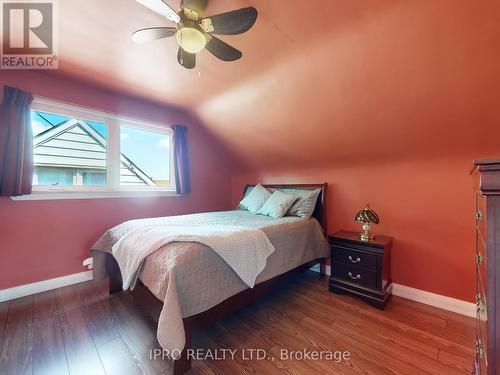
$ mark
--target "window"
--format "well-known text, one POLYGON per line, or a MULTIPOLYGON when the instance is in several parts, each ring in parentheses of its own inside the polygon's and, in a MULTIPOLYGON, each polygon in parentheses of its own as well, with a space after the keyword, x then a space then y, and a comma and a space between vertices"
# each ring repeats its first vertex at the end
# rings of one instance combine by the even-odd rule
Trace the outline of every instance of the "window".
POLYGON ((38 98, 33 102, 31 115, 33 132, 34 162, 33 192, 120 192, 169 191, 173 190, 172 168, 172 134, 170 128, 163 125, 149 123, 44 100, 38 98))
POLYGON ((168 135, 130 127, 120 126, 120 148, 122 155, 122 161, 120 173, 120 186, 148 186, 167 187, 171 186, 170 181, 170 151, 171 137, 168 135))
POLYGON ((31 116, 33 133, 34 161, 34 168, 33 185, 40 186, 107 186, 107 127, 106 123, 85 120, 33 110, 31 116))

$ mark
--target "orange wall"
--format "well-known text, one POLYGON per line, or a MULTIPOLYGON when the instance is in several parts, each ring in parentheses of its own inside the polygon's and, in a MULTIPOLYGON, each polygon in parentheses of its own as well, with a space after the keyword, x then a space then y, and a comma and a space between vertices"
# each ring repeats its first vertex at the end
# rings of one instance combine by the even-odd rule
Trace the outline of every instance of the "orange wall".
POLYGON ((328 182, 327 205, 329 234, 341 229, 360 231, 360 225, 353 221, 355 213, 367 203, 378 213, 381 219, 380 225, 373 226, 375 233, 393 236, 395 240, 392 255, 392 274, 394 282, 419 289, 472 302, 474 294, 474 185, 476 180, 468 174, 472 162, 468 158, 440 159, 397 162, 373 163, 362 161, 354 165, 336 165, 318 168, 286 168, 238 175, 233 178, 233 206, 239 200, 245 183, 261 181, 268 183, 308 183, 328 182))
POLYGON ((13 201, 9 198, 0 197, 0 289, 1 289, 84 271, 81 261, 90 255, 89 248, 107 229, 129 219, 228 209, 230 199, 229 166, 226 160, 231 159, 221 149, 220 144, 207 133, 194 118, 179 110, 108 91, 54 75, 16 71, 4 71, 0 77, 0 89, 5 85, 16 86, 29 91, 36 95, 62 100, 71 103, 167 124, 183 124, 189 127, 189 142, 192 179, 192 193, 182 197, 99 199, 45 201, 13 201))
MULTIPOLYGON (((248 166, 233 176, 233 205, 237 201, 246 182, 329 182, 328 211, 330 233, 340 229, 360 229, 353 221, 354 214, 368 202, 381 215, 382 223, 374 229, 379 233, 396 237, 392 265, 394 281, 407 286, 473 302, 474 290, 474 178, 468 175, 474 159, 500 156, 500 1, 441 0, 425 1, 346 1, 330 0, 322 2, 322 11, 318 18, 331 17, 331 22, 317 22, 315 17, 300 32, 292 34, 286 25, 280 24, 295 45, 279 44, 280 59, 269 58, 269 67, 226 92, 204 103, 199 111, 204 123, 238 153, 248 166)), ((299 16, 291 6, 287 11, 295 17, 299 16)))

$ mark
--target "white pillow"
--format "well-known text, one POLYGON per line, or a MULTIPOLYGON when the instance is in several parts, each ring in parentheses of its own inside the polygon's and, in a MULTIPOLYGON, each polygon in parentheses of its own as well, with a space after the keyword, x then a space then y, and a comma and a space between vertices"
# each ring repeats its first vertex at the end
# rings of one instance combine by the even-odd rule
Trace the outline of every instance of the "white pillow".
POLYGON ((292 216, 296 216, 308 219, 311 217, 315 209, 318 197, 321 192, 321 189, 312 190, 290 189, 282 189, 282 191, 292 195, 297 198, 292 207, 288 210, 287 215, 292 216))
POLYGON ((243 200, 240 201, 240 206, 249 211, 253 213, 257 213, 258 211, 264 204, 271 195, 271 193, 259 183, 259 184, 255 186, 249 194, 245 196, 243 200))
POLYGON ((293 204, 298 198, 298 197, 278 191, 275 191, 266 201, 257 213, 275 218, 279 218, 283 217, 293 204))

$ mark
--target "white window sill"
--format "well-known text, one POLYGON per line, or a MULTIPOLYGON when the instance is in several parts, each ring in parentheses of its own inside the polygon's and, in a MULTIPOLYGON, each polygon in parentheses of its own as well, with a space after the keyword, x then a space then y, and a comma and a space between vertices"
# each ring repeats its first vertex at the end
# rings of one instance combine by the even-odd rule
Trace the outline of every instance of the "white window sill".
POLYGON ((149 191, 145 190, 135 191, 130 190, 128 191, 90 191, 86 192, 82 191, 33 191, 31 195, 14 196, 10 198, 15 201, 25 201, 48 200, 65 200, 88 199, 98 199, 121 198, 143 198, 175 196, 181 196, 174 191, 168 190, 153 190, 149 191))

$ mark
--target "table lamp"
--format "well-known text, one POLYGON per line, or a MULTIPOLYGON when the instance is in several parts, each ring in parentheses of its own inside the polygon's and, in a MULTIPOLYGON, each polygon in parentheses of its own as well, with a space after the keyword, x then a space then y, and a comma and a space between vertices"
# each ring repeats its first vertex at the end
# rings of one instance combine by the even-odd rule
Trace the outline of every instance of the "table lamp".
POLYGON ((370 233, 371 226, 370 223, 379 224, 380 221, 378 215, 370 208, 368 203, 365 208, 358 212, 355 217, 355 222, 363 223, 363 231, 360 235, 360 239, 363 241, 369 242, 375 238, 370 233))

